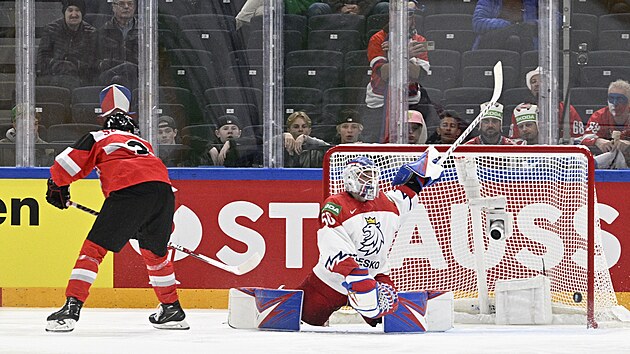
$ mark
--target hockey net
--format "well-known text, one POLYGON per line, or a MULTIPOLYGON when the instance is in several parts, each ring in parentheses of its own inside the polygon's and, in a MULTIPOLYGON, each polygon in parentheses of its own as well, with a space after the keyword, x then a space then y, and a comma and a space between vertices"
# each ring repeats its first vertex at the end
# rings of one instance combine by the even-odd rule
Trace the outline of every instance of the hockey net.
MULTIPOLYGON (((531 278, 542 273, 550 279, 555 323, 580 321, 594 328, 599 321, 614 321, 613 309, 619 309, 603 251, 595 201, 593 160, 589 152, 581 147, 565 146, 495 146, 465 145, 457 148, 454 154, 443 163, 444 173, 440 181, 420 192, 420 205, 402 223, 390 250, 390 274, 399 291, 407 291, 428 289, 454 291, 457 311, 480 315, 480 300, 485 293, 492 312, 494 284, 498 280, 531 278), (504 210, 511 218, 505 239, 496 240, 489 236, 489 209, 472 207, 471 200, 491 200, 495 197, 505 200, 504 210), (469 176, 478 185, 465 188, 464 175, 469 176), (572 320, 556 320, 556 314, 568 314, 572 320), (474 248, 485 248, 481 260, 474 248)), ((425 149, 420 145, 338 145, 326 154, 323 170, 324 197, 344 191, 342 171, 348 161, 359 156, 368 156, 381 168, 380 192, 391 190, 391 181, 402 164, 415 161, 425 149)), ((443 154, 447 147, 438 147, 443 154)))

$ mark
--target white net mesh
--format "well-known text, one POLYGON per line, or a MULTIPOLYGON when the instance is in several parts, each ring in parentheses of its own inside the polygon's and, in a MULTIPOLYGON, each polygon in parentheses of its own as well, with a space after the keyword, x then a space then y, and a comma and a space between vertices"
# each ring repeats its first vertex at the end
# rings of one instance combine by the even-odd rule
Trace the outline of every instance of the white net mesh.
MULTIPOLYGON (((554 311, 573 313, 586 313, 589 290, 587 282, 588 237, 587 208, 592 208, 588 199, 588 159, 581 149, 564 149, 562 153, 539 146, 534 149, 493 146, 471 148, 462 145, 452 157, 443 164, 445 171, 441 181, 422 191, 420 195, 421 205, 403 222, 390 251, 391 277, 400 291, 428 289, 433 290, 453 290, 457 299, 477 298, 478 294, 476 263, 473 236, 473 212, 463 185, 457 177, 463 178, 463 164, 454 161, 467 163, 467 171, 480 186, 475 189, 481 198, 506 197, 505 212, 512 214, 512 233, 502 241, 489 238, 487 230, 487 209, 480 210, 482 227, 475 230, 483 236, 485 273, 490 298, 493 298, 495 280, 529 278, 543 273, 550 278, 554 311)), ((391 181, 402 164, 415 161, 423 151, 417 147, 401 145, 336 146, 327 156, 324 171, 325 194, 335 194, 343 191, 341 172, 347 161, 359 156, 369 156, 381 169, 381 191, 391 189, 391 181)), ((595 224, 595 263, 593 296, 595 300, 595 320, 606 320, 606 310, 618 305, 603 253, 598 223, 595 224)))

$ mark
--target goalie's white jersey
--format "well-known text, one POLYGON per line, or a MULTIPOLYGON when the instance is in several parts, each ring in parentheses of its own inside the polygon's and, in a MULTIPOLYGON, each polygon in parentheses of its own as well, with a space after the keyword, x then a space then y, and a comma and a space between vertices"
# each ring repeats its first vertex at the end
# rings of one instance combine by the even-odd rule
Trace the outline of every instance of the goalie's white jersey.
POLYGON ((317 234, 317 239, 320 256, 318 262, 313 270, 317 277, 337 291, 343 294, 347 294, 346 290, 342 285, 346 275, 357 266, 368 268, 370 275, 388 274, 389 270, 387 256, 397 231, 400 226, 400 219, 411 211, 418 203, 418 195, 406 186, 402 186, 397 189, 379 194, 375 200, 361 202, 353 198, 349 193, 345 192, 331 196, 326 199, 320 215, 321 226, 317 234))

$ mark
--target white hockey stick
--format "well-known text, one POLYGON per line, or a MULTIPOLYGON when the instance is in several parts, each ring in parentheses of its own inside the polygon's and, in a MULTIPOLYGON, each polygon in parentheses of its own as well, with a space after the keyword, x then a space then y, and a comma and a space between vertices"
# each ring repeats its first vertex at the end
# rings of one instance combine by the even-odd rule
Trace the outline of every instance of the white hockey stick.
POLYGON ((477 125, 489 110, 499 99, 502 92, 503 84, 503 77, 502 62, 498 61, 493 68, 494 86, 492 97, 489 103, 469 125, 468 127, 450 147, 444 154, 437 163, 440 166, 451 156, 453 152, 463 141, 477 125))
MULTIPOLYGON (((238 275, 242 275, 247 273, 254 269, 260 263, 262 259, 261 255, 257 252, 245 262, 237 266, 231 266, 201 254, 199 254, 180 245, 169 242, 167 246, 168 247, 187 254, 199 260, 223 270, 238 275)), ((72 201, 68 201, 66 206, 71 206, 93 215, 98 216, 99 212, 72 201)))

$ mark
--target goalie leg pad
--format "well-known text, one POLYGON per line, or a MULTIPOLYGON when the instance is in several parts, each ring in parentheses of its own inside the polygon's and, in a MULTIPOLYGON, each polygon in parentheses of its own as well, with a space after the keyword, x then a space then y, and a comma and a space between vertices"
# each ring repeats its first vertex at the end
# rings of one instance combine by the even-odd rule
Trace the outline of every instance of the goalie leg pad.
POLYGON ((302 290, 269 289, 253 287, 243 287, 241 288, 232 288, 229 292, 228 315, 228 325, 234 328, 241 329, 258 329, 292 331, 299 331, 302 306, 303 294, 302 290))
POLYGON ((300 325, 303 296, 303 290, 269 289, 259 288, 254 290, 256 299, 257 317, 258 328, 265 329, 291 331, 300 331, 300 325))
POLYGON ((384 316, 384 332, 389 333, 400 333, 404 332, 413 333, 425 332, 427 329, 427 320, 425 316, 427 307, 428 295, 426 291, 415 291, 411 292, 402 292, 398 294, 399 300, 399 305, 397 310, 390 314, 384 316))

